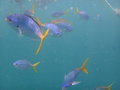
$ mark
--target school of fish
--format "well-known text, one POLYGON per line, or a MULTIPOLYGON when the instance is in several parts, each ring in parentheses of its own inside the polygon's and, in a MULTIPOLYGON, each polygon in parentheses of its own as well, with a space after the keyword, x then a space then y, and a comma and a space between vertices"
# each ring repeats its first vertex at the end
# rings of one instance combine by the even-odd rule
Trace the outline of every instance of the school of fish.
MULTIPOLYGON (((69 10, 63 11, 54 11, 52 12, 50 17, 54 18, 54 19, 45 23, 42 23, 40 18, 34 16, 35 12, 34 9, 40 6, 40 7, 44 7, 51 3, 58 1, 56 0, 34 0, 34 3, 31 10, 24 10, 25 12, 18 14, 20 13, 15 13, 8 15, 5 19, 5 20, 19 35, 23 35, 28 37, 32 39, 36 39, 40 40, 40 43, 37 50, 36 51, 35 55, 36 55, 40 52, 43 42, 49 34, 49 36, 54 36, 55 38, 60 37, 67 32, 72 32, 74 28, 72 22, 62 17, 66 16, 64 17, 68 16, 70 11, 69 10)), ((78 75, 83 73, 88 74, 88 70, 86 69, 89 59, 88 57, 83 64, 81 65, 83 66, 74 69, 64 76, 64 80, 62 85, 61 88, 63 90, 65 90, 69 88, 74 85, 77 85, 81 83, 80 81, 76 81, 78 75)), ((14 67, 21 70, 25 70, 31 68, 33 68, 34 71, 37 72, 37 68, 36 68, 40 63, 39 61, 34 64, 32 64, 29 60, 23 59, 18 59, 20 60, 16 60, 13 64, 14 67)), ((81 19, 87 21, 91 18, 87 11, 81 10, 78 9, 80 8, 75 8, 75 14, 79 16, 80 18, 81 19)), ((99 86, 94 89, 95 90, 111 90, 113 84, 111 84, 107 86, 99 86)), ((112 10, 119 16, 120 14, 120 9, 116 8, 113 8, 107 0, 105 0, 105 1, 112 10)), ((11 0, 9 1, 17 3, 19 4, 23 4, 25 0, 11 0)), ((95 18, 98 21, 102 21, 102 16, 99 14, 97 14, 95 18)), ((72 10, 74 9, 72 8, 71 8, 72 10)))

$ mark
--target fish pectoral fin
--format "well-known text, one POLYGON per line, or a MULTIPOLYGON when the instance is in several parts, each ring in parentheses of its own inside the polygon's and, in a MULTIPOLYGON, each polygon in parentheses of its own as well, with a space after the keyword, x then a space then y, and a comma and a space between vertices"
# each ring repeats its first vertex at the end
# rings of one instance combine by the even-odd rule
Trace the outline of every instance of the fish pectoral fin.
POLYGON ((32 66, 35 72, 37 72, 37 68, 36 67, 41 63, 39 62, 36 63, 32 65, 32 66))
POLYGON ((71 85, 76 85, 80 83, 81 82, 77 82, 75 81, 71 83, 73 84, 71 85))
POLYGON ((19 27, 18 30, 19 36, 23 36, 23 33, 21 29, 19 27))

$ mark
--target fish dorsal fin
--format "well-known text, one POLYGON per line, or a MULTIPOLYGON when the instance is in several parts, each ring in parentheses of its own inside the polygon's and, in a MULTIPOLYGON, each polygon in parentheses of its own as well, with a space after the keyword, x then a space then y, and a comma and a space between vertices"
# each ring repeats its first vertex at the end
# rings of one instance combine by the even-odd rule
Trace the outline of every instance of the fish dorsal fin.
POLYGON ((18 27, 18 32, 19 36, 23 36, 23 33, 21 29, 19 28, 18 27))
POLYGON ((71 85, 76 85, 80 83, 81 82, 77 82, 75 81, 71 83, 73 84, 71 85))
POLYGON ((33 17, 35 13, 35 5, 33 3, 32 8, 31 10, 27 10, 23 13, 26 15, 33 17))
POLYGON ((34 16, 31 10, 26 10, 24 13, 25 15, 33 17, 34 16))

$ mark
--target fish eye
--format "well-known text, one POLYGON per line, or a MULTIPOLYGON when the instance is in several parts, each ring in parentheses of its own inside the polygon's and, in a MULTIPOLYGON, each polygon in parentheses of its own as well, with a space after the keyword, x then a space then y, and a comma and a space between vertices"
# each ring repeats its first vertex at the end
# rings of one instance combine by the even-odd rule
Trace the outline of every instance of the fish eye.
POLYGON ((18 28, 19 28, 19 25, 15 26, 18 28))
POLYGON ((11 23, 12 20, 9 18, 8 19, 11 23))

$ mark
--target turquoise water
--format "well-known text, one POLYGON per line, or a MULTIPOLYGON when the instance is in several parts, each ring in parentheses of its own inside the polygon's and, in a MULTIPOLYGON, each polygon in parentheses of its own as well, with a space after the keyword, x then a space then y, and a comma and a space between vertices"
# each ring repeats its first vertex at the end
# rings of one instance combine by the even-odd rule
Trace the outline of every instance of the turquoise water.
MULTIPOLYGON (((22 6, 16 3, 15 2, 11 3, 7 0, 0 0, 0 90, 60 90, 64 79, 64 75, 75 68, 80 67, 86 58, 90 58, 87 68, 89 73, 88 75, 81 73, 78 77, 76 81, 81 81, 80 84, 69 88, 69 90, 92 90, 99 86, 106 86, 113 83, 112 90, 120 90, 120 70, 119 72, 120 66, 120 27, 120 17, 115 14, 106 4, 103 0, 59 0, 56 2, 48 4, 48 9, 40 8, 39 7, 35 8, 35 16, 38 16, 42 22, 49 22, 55 18, 50 17, 52 12, 58 10, 63 10, 63 11, 67 10, 71 7, 76 8, 77 6, 80 10, 84 10, 90 15, 90 19, 88 21, 82 20, 79 16, 75 14, 75 10, 69 11, 68 16, 62 16, 66 19, 72 22, 73 26, 73 32, 65 32, 60 38, 53 37, 49 35, 43 44, 42 48, 39 54, 35 57, 35 52, 39 44, 39 40, 31 40, 31 38, 23 36, 19 36, 3 19, 8 15, 14 13, 22 13, 26 10, 31 9, 32 3, 24 2, 22 6), (20 59, 26 59, 34 63, 40 60, 41 64, 37 68, 39 72, 34 72, 33 69, 24 70, 20 70, 16 68, 12 65, 15 61, 20 59), (95 16, 99 13, 102 17, 102 21, 95 20, 95 16)), ((108 0, 115 8, 120 8, 120 0, 108 0)))

